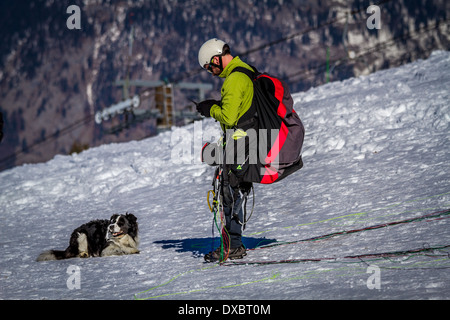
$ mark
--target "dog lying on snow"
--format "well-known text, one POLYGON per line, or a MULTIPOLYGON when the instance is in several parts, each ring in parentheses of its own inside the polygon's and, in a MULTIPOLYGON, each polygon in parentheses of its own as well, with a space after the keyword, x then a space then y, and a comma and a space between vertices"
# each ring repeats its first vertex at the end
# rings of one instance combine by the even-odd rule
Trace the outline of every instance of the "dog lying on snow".
POLYGON ((138 226, 137 219, 133 214, 127 213, 123 215, 115 214, 111 216, 110 220, 94 220, 80 226, 72 232, 69 244, 66 250, 51 250, 43 252, 38 256, 37 261, 58 260, 76 257, 86 258, 88 257, 122 255, 139 253, 138 246, 139 242, 138 235, 138 226))

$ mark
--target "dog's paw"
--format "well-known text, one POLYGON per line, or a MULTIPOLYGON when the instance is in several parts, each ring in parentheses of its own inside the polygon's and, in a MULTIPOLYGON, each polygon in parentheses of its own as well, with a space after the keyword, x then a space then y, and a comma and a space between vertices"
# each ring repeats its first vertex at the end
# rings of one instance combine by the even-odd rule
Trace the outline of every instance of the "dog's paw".
POLYGON ((88 258, 89 256, 90 255, 86 252, 80 252, 79 257, 82 258, 88 258))

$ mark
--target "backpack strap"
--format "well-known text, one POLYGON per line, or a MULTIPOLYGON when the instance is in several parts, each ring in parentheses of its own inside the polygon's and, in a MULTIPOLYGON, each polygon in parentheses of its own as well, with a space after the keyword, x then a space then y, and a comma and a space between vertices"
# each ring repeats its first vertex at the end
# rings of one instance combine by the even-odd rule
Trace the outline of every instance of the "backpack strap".
POLYGON ((252 71, 244 67, 240 66, 236 67, 230 72, 230 74, 236 72, 240 72, 246 74, 252 81, 256 79, 258 72, 255 67, 251 66, 250 67, 254 70, 252 71))

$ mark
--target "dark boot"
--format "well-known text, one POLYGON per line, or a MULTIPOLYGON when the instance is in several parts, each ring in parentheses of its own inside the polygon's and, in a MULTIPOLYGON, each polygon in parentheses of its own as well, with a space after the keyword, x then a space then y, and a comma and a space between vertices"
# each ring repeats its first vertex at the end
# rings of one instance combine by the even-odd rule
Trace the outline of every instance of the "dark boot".
POLYGON ((246 254, 246 249, 243 245, 237 248, 231 248, 229 252, 226 252, 226 251, 222 253, 222 248, 220 247, 213 251, 205 255, 204 259, 208 262, 223 262, 227 259, 233 260, 237 259, 241 259, 248 254, 246 254))

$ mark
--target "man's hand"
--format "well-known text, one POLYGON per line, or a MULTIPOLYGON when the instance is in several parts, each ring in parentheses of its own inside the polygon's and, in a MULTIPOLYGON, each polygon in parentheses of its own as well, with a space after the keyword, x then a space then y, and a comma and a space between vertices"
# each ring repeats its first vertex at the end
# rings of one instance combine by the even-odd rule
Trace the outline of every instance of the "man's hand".
POLYGON ((196 105, 197 111, 202 115, 206 117, 211 117, 210 115, 210 111, 211 107, 215 104, 219 105, 220 103, 220 101, 209 99, 211 100, 205 100, 197 104, 196 105))

